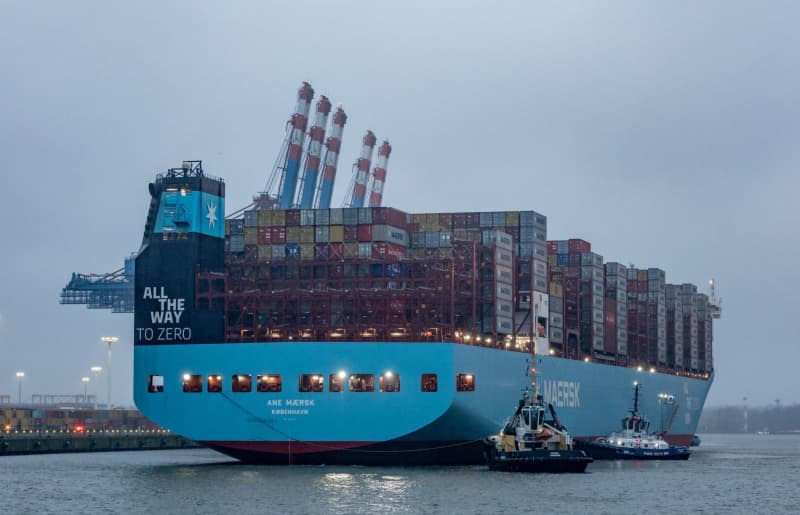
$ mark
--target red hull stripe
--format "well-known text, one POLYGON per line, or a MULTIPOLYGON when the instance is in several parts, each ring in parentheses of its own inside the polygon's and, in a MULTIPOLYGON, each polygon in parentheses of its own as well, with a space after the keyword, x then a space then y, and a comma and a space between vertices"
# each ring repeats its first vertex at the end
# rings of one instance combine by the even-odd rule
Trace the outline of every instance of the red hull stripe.
POLYGON ((246 441, 203 441, 203 444, 213 447, 244 451, 283 454, 297 454, 326 452, 344 450, 376 444, 377 442, 362 441, 356 442, 343 442, 339 441, 327 442, 323 441, 313 442, 300 442, 296 441, 290 442, 246 441))

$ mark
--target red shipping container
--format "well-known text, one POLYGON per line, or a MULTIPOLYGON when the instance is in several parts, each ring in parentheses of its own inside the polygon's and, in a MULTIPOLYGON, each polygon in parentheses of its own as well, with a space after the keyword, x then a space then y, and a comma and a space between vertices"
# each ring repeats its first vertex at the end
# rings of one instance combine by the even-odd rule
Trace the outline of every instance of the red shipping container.
POLYGON ((372 208, 372 222, 375 224, 387 224, 388 220, 388 208, 382 207, 378 207, 376 208, 372 208))
POLYGON ((271 228, 267 227, 258 227, 258 244, 263 245, 270 244, 272 240, 271 239, 271 228))
POLYGON ((476 228, 480 227, 480 213, 466 213, 466 228, 476 228))
POLYGON ((343 259, 343 243, 329 243, 329 259, 343 259))
POLYGON ((585 240, 579 239, 568 239, 568 250, 570 254, 575 252, 578 253, 586 253, 591 252, 591 244, 585 240))
POLYGON ((458 214, 453 214, 453 228, 459 229, 462 228, 466 228, 466 215, 462 213, 456 213, 458 214))
POLYGON ((451 229, 453 224, 452 219, 452 215, 449 213, 439 213, 439 225, 447 230, 451 229))
POLYGON ((547 253, 550 254, 557 254, 557 241, 553 240, 548 240, 546 243, 547 249, 547 253))
POLYGON ((286 242, 286 231, 285 227, 271 227, 270 230, 271 238, 270 236, 271 243, 276 244, 281 244, 286 242))
POLYGON ((352 243, 358 241, 358 227, 354 225, 344 225, 344 242, 352 243))
POLYGON ((404 229, 407 229, 408 224, 407 215, 405 212, 395 209, 391 208, 387 208, 387 224, 404 229))
POLYGON ((372 242, 372 225, 358 225, 357 228, 357 238, 359 242, 372 242))
POLYGON ((373 257, 385 258, 400 259, 404 258, 406 255, 406 248, 402 246, 390 243, 381 242, 377 243, 373 243, 373 257))
POLYGON ((300 209, 291 209, 286 211, 286 226, 300 226, 300 209))

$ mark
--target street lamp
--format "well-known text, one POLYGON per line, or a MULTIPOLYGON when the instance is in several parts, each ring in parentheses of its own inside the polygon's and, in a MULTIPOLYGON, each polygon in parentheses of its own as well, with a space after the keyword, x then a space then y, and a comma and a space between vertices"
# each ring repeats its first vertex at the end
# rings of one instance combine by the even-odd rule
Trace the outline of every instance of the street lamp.
POLYGON ((22 403, 22 385, 25 374, 23 371, 19 371, 15 373, 19 383, 18 388, 18 404, 21 405, 22 403))
POLYGON ((84 385, 84 403, 88 405, 88 400, 87 389, 90 378, 87 376, 80 378, 84 385))
POLYGON ((111 372, 111 351, 112 345, 118 342, 119 338, 115 336, 104 336, 100 338, 103 343, 107 344, 108 348, 107 369, 108 372, 107 377, 107 388, 108 392, 107 403, 107 409, 111 410, 111 393, 112 389, 111 372))
MULTIPOLYGON (((98 380, 99 373, 103 370, 101 366, 92 366, 90 369, 94 376, 96 381, 98 380)), ((96 409, 97 398, 99 398, 99 382, 96 382, 97 386, 93 387, 96 395, 95 403, 95 407, 96 409)))

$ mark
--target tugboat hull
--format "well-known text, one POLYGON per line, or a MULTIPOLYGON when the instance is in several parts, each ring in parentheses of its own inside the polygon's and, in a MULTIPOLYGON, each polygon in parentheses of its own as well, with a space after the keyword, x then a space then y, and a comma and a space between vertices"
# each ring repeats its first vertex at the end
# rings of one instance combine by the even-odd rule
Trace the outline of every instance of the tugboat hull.
POLYGON ((603 460, 687 460, 691 453, 687 447, 670 447, 666 449, 627 448, 592 442, 577 443, 578 446, 594 459, 603 460))
POLYGON ((593 460, 585 452, 578 450, 551 451, 547 450, 535 450, 511 452, 497 451, 493 442, 487 442, 485 452, 488 465, 490 470, 515 472, 574 473, 582 473, 593 460))

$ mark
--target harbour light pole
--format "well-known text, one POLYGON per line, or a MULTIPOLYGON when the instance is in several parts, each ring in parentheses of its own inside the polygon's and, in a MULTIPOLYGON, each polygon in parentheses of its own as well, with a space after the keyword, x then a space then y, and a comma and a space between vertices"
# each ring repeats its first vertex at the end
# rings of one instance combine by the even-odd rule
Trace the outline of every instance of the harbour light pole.
POLYGON ((85 376, 81 378, 82 383, 83 381, 84 389, 84 403, 88 405, 88 397, 87 390, 90 379, 88 376, 85 376))
POLYGON ((102 366, 92 366, 90 369, 94 376, 96 381, 97 386, 94 387, 95 392, 96 396, 95 403, 95 408, 96 406, 97 400, 99 397, 99 384, 98 380, 99 374, 102 370, 102 366))
POLYGON ((19 371, 15 373, 18 380, 18 404, 21 405, 22 403, 22 385, 25 374, 23 371, 19 371))
POLYGON ((103 336, 100 340, 108 346, 107 363, 107 409, 111 410, 111 394, 112 390, 111 367, 111 353, 112 345, 118 342, 119 338, 115 336, 103 336))

